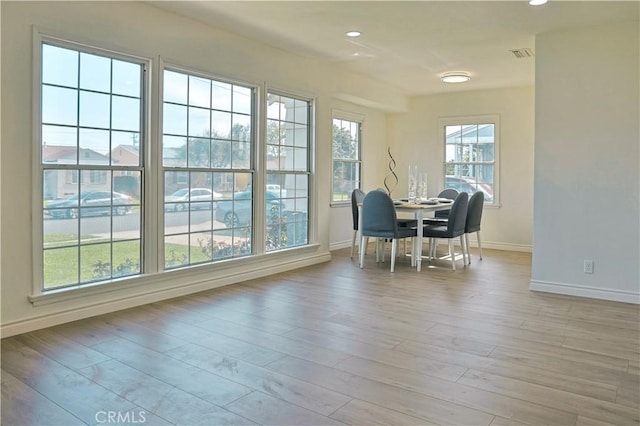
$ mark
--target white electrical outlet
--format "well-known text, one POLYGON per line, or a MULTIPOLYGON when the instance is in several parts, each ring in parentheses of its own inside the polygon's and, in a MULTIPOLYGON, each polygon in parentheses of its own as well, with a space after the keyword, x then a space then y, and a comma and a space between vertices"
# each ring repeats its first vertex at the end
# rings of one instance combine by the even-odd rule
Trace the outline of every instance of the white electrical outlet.
POLYGON ((593 274, 594 270, 594 261, 592 260, 584 260, 584 273, 587 274, 593 274))

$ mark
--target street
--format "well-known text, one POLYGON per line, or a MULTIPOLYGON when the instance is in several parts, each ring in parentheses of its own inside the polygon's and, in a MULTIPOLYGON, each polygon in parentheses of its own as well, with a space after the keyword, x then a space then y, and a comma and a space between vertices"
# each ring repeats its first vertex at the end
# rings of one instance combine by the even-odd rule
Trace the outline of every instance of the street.
MULTIPOLYGON (((76 234, 80 225, 80 233, 84 235, 107 234, 111 232, 110 226, 111 222, 113 226, 112 233, 124 237, 127 233, 137 235, 141 225, 140 210, 135 209, 128 214, 121 216, 80 217, 80 224, 78 219, 48 219, 44 221, 44 236, 54 234, 76 234)), ((189 221, 191 221, 191 232, 212 229, 226 229, 225 225, 214 220, 215 210, 195 210, 190 212, 189 211, 175 212, 171 211, 164 214, 166 234, 189 233, 189 221)))

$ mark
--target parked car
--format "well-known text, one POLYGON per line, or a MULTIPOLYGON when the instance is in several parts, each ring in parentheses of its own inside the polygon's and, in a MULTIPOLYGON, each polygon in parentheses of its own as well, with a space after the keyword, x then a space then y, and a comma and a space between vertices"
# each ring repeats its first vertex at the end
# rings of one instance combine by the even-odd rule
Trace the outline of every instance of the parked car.
POLYGON ((222 194, 212 191, 207 188, 182 188, 165 197, 165 210, 172 211, 183 211, 190 205, 192 210, 201 209, 210 209, 215 206, 215 201, 223 198, 222 194))
POLYGON ((287 190, 285 189, 281 189, 281 186, 277 184, 266 184, 266 190, 272 192, 277 195, 281 198, 286 198, 287 190))
POLYGON ((71 195, 65 199, 52 201, 47 204, 44 213, 54 218, 76 218, 80 215, 85 216, 110 215, 125 215, 131 211, 133 201, 132 197, 118 192, 100 191, 89 191, 71 195))
POLYGON ((474 182, 472 178, 468 178, 452 176, 446 176, 445 188, 452 188, 457 190, 460 192, 468 192, 470 195, 479 190, 483 192, 485 198, 485 202, 493 202, 493 186, 486 184, 479 184, 474 182))
MULTIPOLYGON (((244 226, 251 223, 252 215, 252 191, 242 191, 234 194, 232 199, 218 201, 215 215, 216 221, 224 223, 227 228, 231 228, 240 226, 244 226)), ((268 191, 266 193, 266 205, 267 209, 275 208, 280 209, 285 209, 285 203, 279 199, 279 194, 268 191)))
MULTIPOLYGON (((266 184, 265 186, 266 190, 271 192, 278 196, 280 198, 286 198, 287 196, 287 190, 283 188, 281 188, 281 186, 277 184, 266 184)), ((246 187, 245 191, 251 191, 253 186, 249 183, 246 187)))

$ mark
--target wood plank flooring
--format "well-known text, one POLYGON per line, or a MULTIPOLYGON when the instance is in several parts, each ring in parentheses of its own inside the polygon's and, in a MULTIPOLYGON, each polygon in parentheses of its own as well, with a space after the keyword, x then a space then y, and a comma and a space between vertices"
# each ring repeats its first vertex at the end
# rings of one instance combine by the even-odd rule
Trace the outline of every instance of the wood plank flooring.
POLYGON ((41 330, 2 340, 2 425, 95 425, 99 424, 192 425, 570 425, 638 425, 640 421, 640 315, 638 305, 529 292, 530 254, 484 250, 484 260, 473 257, 471 266, 452 271, 448 261, 425 263, 419 274, 402 258, 391 275, 388 262, 379 264, 369 255, 362 270, 346 250, 339 250, 331 262, 239 284, 41 330))

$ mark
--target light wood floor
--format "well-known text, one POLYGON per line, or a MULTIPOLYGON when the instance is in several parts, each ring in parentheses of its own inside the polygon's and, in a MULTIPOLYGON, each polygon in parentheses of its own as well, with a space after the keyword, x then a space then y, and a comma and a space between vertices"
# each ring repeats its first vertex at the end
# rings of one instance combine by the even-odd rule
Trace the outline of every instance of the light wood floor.
POLYGON ((343 249, 335 253, 332 262, 253 281, 8 338, 2 341, 2 425, 144 424, 223 425, 257 424, 270 425, 521 425, 635 425, 639 424, 639 306, 532 292, 528 291, 530 254, 485 250, 482 262, 474 256, 472 266, 452 271, 447 261, 418 273, 402 258, 391 275, 388 262, 377 265, 370 254, 362 271, 343 249))

